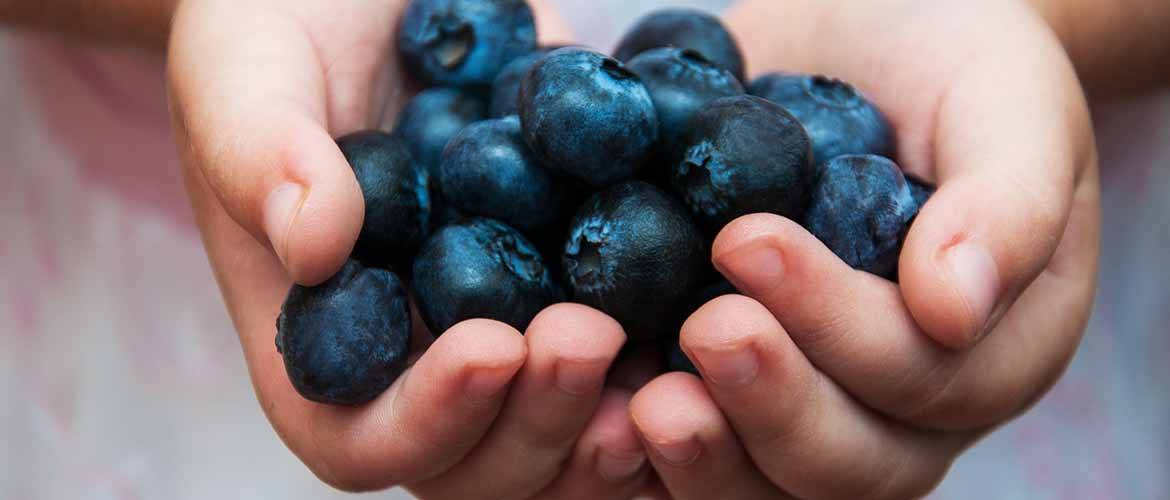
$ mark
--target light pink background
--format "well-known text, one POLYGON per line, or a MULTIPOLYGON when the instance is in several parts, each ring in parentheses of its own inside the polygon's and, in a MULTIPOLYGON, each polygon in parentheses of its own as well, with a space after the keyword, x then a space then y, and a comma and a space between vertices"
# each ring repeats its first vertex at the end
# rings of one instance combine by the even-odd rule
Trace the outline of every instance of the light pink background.
MULTIPOLYGON (((51 38, 0 33, 0 396, 0 499, 154 499, 253 498, 320 499, 344 496, 320 484, 279 442, 255 403, 235 337, 212 279, 180 185, 168 129, 159 58, 134 51, 84 48, 51 38)), ((1097 308, 1082 349, 1066 377, 1038 407, 965 455, 934 497, 942 499, 1158 499, 1170 497, 1170 394, 1166 382, 1170 377, 1170 221, 1170 100, 1168 96, 1099 106, 1097 115, 1104 181, 1104 256, 1097 308)), ((561 2, 584 41, 606 49, 632 18, 651 7, 671 3, 720 8, 724 2, 603 1, 573 2, 561 2)), ((379 494, 380 498, 406 496, 401 492, 379 494)))

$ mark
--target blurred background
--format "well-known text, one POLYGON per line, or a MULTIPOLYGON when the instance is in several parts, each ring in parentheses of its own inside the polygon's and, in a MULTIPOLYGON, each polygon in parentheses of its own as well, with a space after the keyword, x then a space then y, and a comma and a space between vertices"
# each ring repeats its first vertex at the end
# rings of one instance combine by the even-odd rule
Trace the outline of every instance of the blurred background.
MULTIPOLYGON (((87 48, 51 37, 0 31, 0 394, 0 499, 321 499, 346 497, 321 484, 279 441, 256 404, 236 339, 208 266, 180 183, 164 100, 161 57, 132 50, 87 48)), ((1038 406, 965 454, 932 499, 1170 499, 1170 329, 1170 217, 1170 95, 1103 104, 1095 108, 1103 181, 1103 265, 1095 312, 1082 347, 1066 376, 1038 406)), ((638 14, 669 4, 720 10, 727 1, 560 0, 565 13, 584 43, 607 50, 638 14)), ((380 498, 409 498, 404 492, 371 494, 380 498)))

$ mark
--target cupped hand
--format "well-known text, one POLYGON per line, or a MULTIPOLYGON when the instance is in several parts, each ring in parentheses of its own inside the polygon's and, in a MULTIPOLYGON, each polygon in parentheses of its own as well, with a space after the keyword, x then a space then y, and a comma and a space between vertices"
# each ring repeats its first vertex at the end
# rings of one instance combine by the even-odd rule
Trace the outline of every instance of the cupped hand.
POLYGON ((976 440, 1033 404, 1059 378, 1075 351, 1089 317, 1097 268, 1099 218, 1096 152, 1086 101, 1071 63, 1051 30, 1031 8, 1017 0, 962 1, 958 0, 802 1, 744 0, 729 11, 725 19, 740 38, 754 74, 778 70, 829 74, 853 83, 887 113, 898 133, 898 161, 907 172, 939 186, 910 229, 899 265, 900 285, 851 269, 795 222, 771 215, 749 215, 727 226, 714 244, 713 262, 746 296, 724 296, 704 306, 683 326, 681 345, 703 374, 702 380, 682 374, 663 375, 639 391, 631 404, 632 416, 658 474, 675 498, 904 498, 926 494, 943 478, 953 459, 976 440))
MULTIPOLYGON (((168 75, 174 128, 183 164, 185 181, 212 267, 240 338, 258 400, 281 439, 320 479, 343 490, 360 491, 404 485, 423 498, 599 498, 631 494, 648 474, 643 451, 626 414, 629 393, 603 387, 604 375, 626 338, 618 325, 606 316, 582 306, 556 305, 537 317, 524 335, 501 323, 479 320, 458 324, 434 342, 384 394, 369 404, 355 409, 309 403, 292 389, 274 344, 274 321, 291 283, 316 284, 333 274, 348 257, 363 221, 363 200, 354 176, 332 138, 389 121, 409 92, 392 47, 403 1, 207 0, 182 2, 176 14, 170 48, 168 75)), ((539 2, 533 2, 544 41, 565 39, 566 28, 539 2)))

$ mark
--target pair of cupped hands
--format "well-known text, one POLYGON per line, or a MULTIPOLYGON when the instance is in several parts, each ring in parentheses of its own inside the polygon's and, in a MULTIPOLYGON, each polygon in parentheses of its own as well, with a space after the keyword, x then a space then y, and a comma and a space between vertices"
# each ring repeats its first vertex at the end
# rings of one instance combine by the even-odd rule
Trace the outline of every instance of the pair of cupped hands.
MULTIPOLYGON (((387 125, 410 91, 393 51, 401 0, 206 0, 181 3, 173 27, 168 71, 174 126, 186 182, 207 251, 242 345, 258 400, 281 439, 324 482, 344 490, 365 491, 401 485, 423 498, 623 498, 639 495, 679 498, 903 498, 925 494, 944 477, 953 460, 971 444, 1036 401, 1059 377, 1075 351, 1090 313, 1097 265, 1099 219, 1096 151, 1084 94, 1066 53, 1043 19, 1020 0, 741 1, 724 15, 755 74, 775 70, 828 74, 853 83, 882 108, 897 129, 900 166, 940 188, 912 225, 901 257, 898 284, 851 269, 799 225, 778 216, 757 213, 725 227, 711 250, 715 266, 744 294, 717 298, 692 314, 681 330, 681 343, 704 377, 672 372, 641 385, 607 383, 606 375, 627 338, 617 323, 599 311, 567 303, 543 311, 523 334, 497 321, 473 320, 456 325, 432 343, 387 392, 365 407, 349 408, 312 404, 293 391, 274 345, 274 319, 291 283, 318 284, 339 269, 352 247, 364 218, 361 191, 333 138, 353 130, 387 125)), ((533 2, 543 43, 572 42, 564 22, 545 2, 533 2)))

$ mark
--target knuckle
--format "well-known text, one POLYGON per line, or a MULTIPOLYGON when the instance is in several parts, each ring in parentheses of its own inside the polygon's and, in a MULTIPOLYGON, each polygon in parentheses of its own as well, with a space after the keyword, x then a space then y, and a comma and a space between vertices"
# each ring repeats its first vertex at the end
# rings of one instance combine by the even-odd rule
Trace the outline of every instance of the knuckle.
POLYGON ((1071 198, 1071 185, 1068 191, 1070 196, 1063 196, 1053 191, 1052 187, 1039 187, 1016 178, 1015 188, 1017 208, 1024 208, 1027 217, 1021 219, 1025 225, 1021 229, 1026 230, 1027 234, 1050 238, 1053 247, 1058 240, 1068 214, 1068 209, 1071 198))
POLYGON ((932 492, 942 480, 945 475, 945 469, 941 471, 906 471, 906 464, 899 464, 887 473, 875 476, 865 493, 860 498, 875 500, 898 500, 910 498, 923 498, 932 492))
POLYGON ((815 439, 817 426, 827 420, 824 414, 825 406, 816 401, 817 393, 824 389, 820 386, 826 382, 818 377, 808 384, 793 384, 794 387, 801 385, 808 386, 792 396, 788 401, 785 408, 773 415, 774 418, 765 425, 760 426, 748 441, 758 443, 764 450, 788 450, 807 442, 811 439, 815 439))
POLYGON ((953 389, 965 363, 953 364, 951 360, 941 360, 923 376, 914 377, 912 381, 907 383, 900 399, 906 403, 900 417, 921 424, 925 424, 949 420, 962 410, 957 403, 958 399, 953 389))

